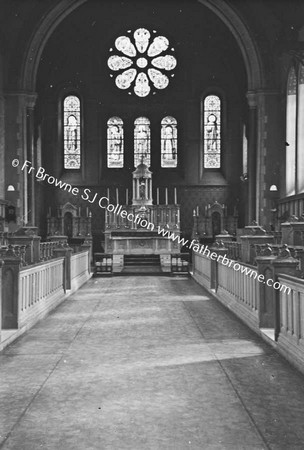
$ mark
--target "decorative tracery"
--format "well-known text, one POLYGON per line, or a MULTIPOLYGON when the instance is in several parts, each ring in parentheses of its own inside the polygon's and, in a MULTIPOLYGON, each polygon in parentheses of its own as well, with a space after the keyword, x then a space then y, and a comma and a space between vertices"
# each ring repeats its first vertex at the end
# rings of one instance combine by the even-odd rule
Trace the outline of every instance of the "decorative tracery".
POLYGON ((81 165, 81 118, 80 99, 74 95, 70 95, 65 98, 63 104, 64 128, 64 169, 80 169, 81 165))
MULTIPOLYGON (((169 77, 174 77, 173 71, 177 65, 177 61, 174 55, 174 48, 169 48, 169 40, 164 36, 157 36, 153 37, 150 31, 144 28, 137 28, 132 35, 132 30, 128 31, 129 36, 120 36, 115 40, 115 53, 108 58, 108 66, 112 72, 110 76, 115 77, 115 83, 118 88, 124 90, 128 90, 129 95, 133 91, 138 97, 147 97, 151 91, 155 93, 154 89, 161 90, 166 88, 169 84, 169 77), (170 52, 166 54, 162 53, 170 52)), ((153 29, 153 34, 158 33, 153 29)), ((114 51, 111 47, 110 52, 114 51)))

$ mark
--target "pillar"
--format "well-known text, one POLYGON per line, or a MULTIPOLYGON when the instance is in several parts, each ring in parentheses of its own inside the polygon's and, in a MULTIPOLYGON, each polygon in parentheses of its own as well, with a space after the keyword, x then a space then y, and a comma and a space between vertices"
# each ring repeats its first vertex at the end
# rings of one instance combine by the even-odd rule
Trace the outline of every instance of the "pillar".
POLYGON ((70 290, 71 288, 71 256, 73 252, 73 249, 69 247, 58 247, 53 250, 54 257, 63 257, 65 258, 64 267, 64 278, 63 276, 64 282, 64 290, 70 290))
POLYGON ((256 219, 256 176, 257 154, 257 104, 256 93, 252 91, 247 93, 247 97, 249 108, 249 125, 248 148, 248 212, 247 223, 251 223, 252 221, 256 219))
MULTIPOLYGON (((291 256, 290 252, 286 246, 284 246, 279 255, 272 263, 274 272, 273 280, 277 280, 278 274, 284 274, 292 276, 297 276, 297 269, 300 261, 296 259, 291 256)), ((280 296, 278 290, 274 290, 275 300, 275 339, 277 340, 279 335, 281 326, 280 307, 280 296)))
POLYGON ((5 154, 5 191, 8 185, 13 185, 15 189, 13 198, 8 198, 6 191, 7 199, 11 201, 16 208, 17 226, 25 224, 32 220, 29 212, 34 205, 35 197, 34 190, 35 174, 34 170, 30 176, 25 169, 22 172, 21 168, 25 160, 30 160, 34 168, 36 163, 34 152, 34 117, 33 110, 36 98, 36 93, 12 92, 8 92, 4 94, 5 100, 5 141, 6 147, 13 150, 5 154), (18 160, 19 164, 12 166, 12 159, 18 160))
POLYGON ((1 296, 2 300, 1 304, 2 314, 1 321, 2 325, 2 329, 18 329, 18 308, 19 286, 19 275, 21 263, 21 258, 16 256, 13 247, 10 245, 5 255, 1 255, 4 262, 2 269, 2 285, 1 296))

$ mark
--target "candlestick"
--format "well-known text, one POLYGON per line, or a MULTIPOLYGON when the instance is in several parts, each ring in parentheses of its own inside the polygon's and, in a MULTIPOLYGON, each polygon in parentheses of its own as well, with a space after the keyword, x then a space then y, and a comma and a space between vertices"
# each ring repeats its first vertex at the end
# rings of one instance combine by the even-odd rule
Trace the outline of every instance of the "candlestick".
POLYGON ((177 203, 177 190, 175 186, 174 191, 174 202, 176 206, 177 203))
POLYGON ((165 188, 165 204, 168 205, 168 188, 165 188))
POLYGON ((116 188, 116 203, 118 206, 119 202, 119 197, 118 188, 116 188))
POLYGON ((157 188, 157 205, 159 205, 159 188, 157 188))

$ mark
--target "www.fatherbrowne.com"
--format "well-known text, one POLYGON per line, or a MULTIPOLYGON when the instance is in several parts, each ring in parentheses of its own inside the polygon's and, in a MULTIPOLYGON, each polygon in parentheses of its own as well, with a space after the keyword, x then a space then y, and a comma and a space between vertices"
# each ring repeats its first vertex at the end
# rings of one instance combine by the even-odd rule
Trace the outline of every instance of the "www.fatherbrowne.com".
POLYGON ((162 236, 177 242, 196 252, 208 257, 212 260, 219 262, 225 266, 232 267, 234 271, 239 271, 247 276, 251 278, 257 279, 261 283, 265 284, 268 286, 272 287, 276 290, 284 291, 284 292, 290 294, 291 288, 285 285, 273 280, 269 278, 265 279, 265 276, 262 274, 258 274, 257 271, 250 268, 242 265, 235 261, 230 259, 226 255, 218 255, 215 251, 213 252, 209 249, 207 245, 200 245, 196 240, 192 240, 189 244, 189 240, 186 240, 173 232, 163 229, 158 226, 158 234, 162 236))

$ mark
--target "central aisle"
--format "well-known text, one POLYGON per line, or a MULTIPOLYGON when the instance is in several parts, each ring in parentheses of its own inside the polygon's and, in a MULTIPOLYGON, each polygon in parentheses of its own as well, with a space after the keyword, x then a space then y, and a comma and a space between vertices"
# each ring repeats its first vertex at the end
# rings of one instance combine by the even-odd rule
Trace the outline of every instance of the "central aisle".
POLYGON ((247 329, 215 300, 192 280, 181 277, 131 277, 93 278, 48 317, 0 354, 0 448, 19 450, 123 450, 247 449, 304 449, 303 413, 304 397, 303 377, 295 371, 269 347, 247 329))

